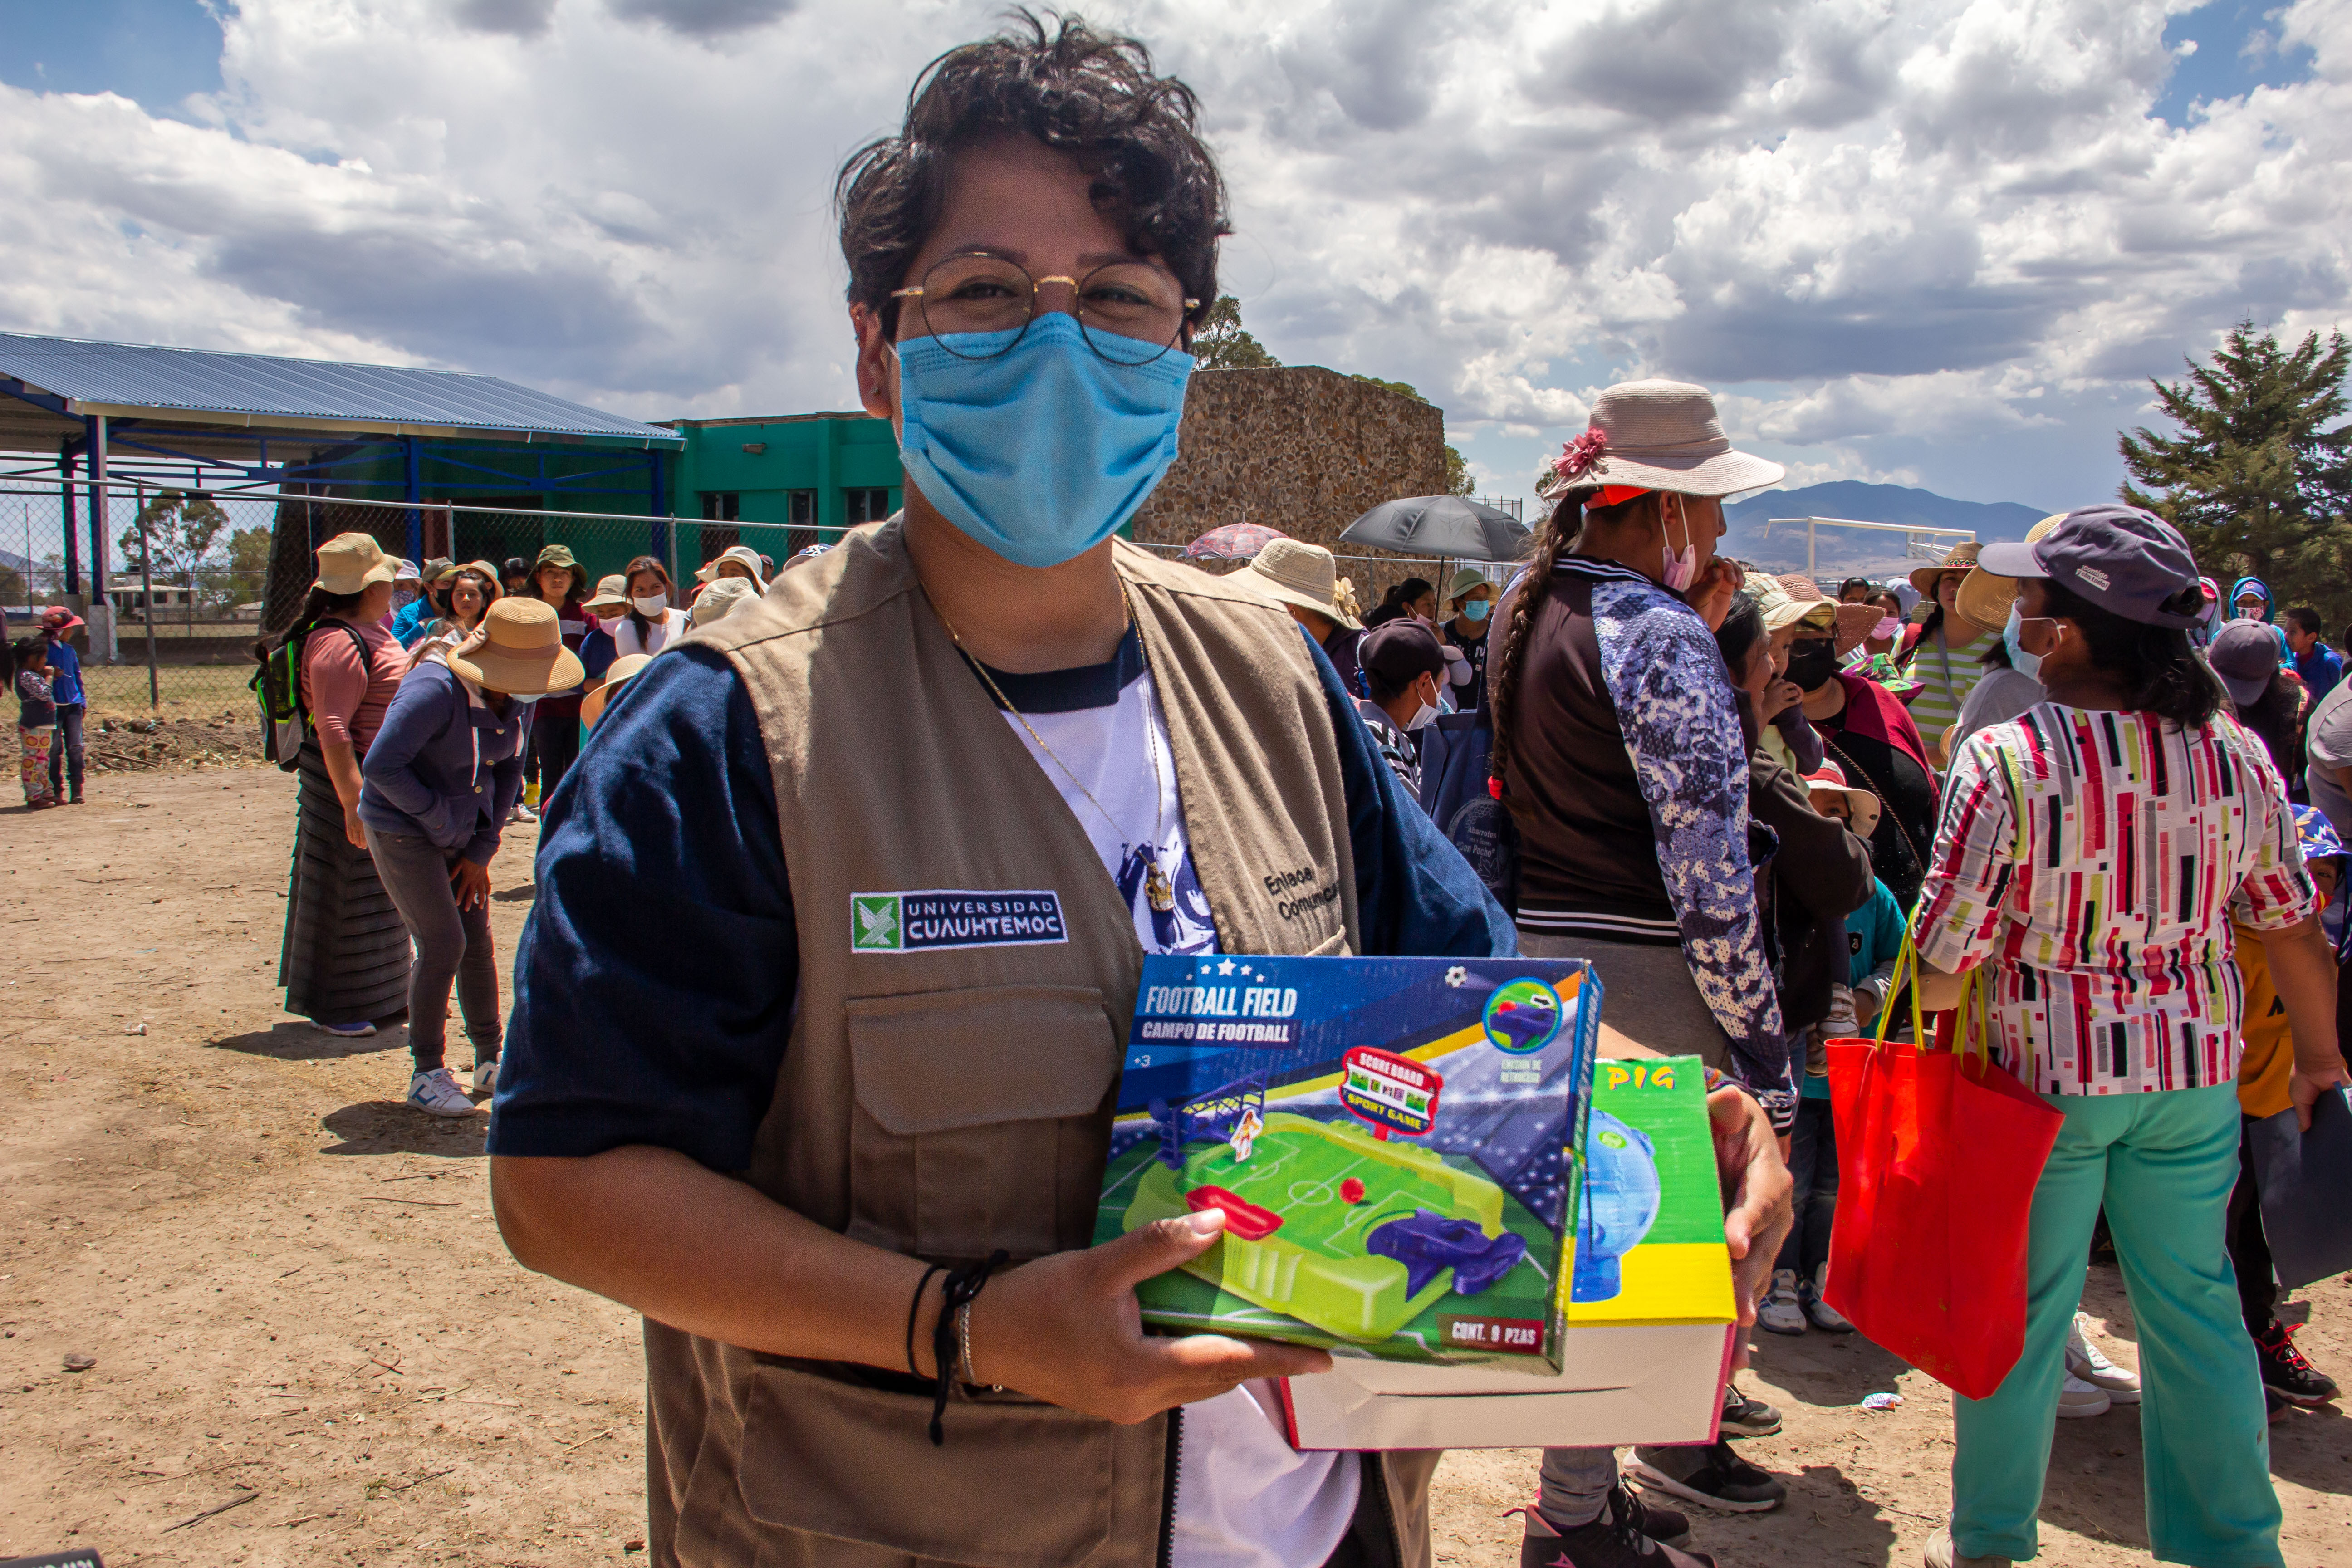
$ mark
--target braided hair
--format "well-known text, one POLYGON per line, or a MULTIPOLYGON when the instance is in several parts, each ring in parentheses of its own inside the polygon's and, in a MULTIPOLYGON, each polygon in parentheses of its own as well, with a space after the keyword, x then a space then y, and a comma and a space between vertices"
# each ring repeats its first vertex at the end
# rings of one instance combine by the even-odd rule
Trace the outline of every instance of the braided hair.
POLYGON ((1490 672, 1492 737, 1489 767, 1489 778, 1498 785, 1507 778, 1520 672, 1525 660, 1525 647, 1537 609, 1551 592, 1554 571, 1561 555, 1571 552, 1588 527, 1597 524, 1606 527, 1629 522, 1659 504, 1654 491, 1633 498, 1612 507, 1596 506, 1601 491, 1584 490, 1560 496, 1549 515, 1521 586, 1512 599, 1497 663, 1490 672))

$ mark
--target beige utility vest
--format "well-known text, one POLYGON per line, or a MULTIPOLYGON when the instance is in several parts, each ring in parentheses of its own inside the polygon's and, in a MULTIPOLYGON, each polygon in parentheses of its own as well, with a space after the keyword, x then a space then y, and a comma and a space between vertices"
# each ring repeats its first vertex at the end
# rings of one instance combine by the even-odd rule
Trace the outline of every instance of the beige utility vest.
MULTIPOLYGON (((789 1044, 746 1180, 799 1215, 876 1247, 949 1265, 1005 1248, 1016 1261, 1089 1245, 1141 950, 1129 909, 1076 819, 963 662, 921 592, 897 521, 860 531, 695 640, 725 649, 746 685, 772 766, 800 952, 799 997, 789 1044)), ((857 1369, 759 1354, 646 1322, 653 1562, 692 1568, 902 1568, 933 1562, 1019 1568, 1154 1563, 1174 1465, 1167 1417, 1123 1427, 1012 1394, 961 1394, 946 1412, 944 1448, 929 1443, 929 1398, 857 1369)), ((1119 545, 1117 557, 1165 713, 1195 868, 1224 952, 1341 954, 1358 946, 1355 883, 1332 722, 1305 642, 1282 608, 1247 588, 1119 545)), ((1369 1464, 1412 1564, 1426 1563, 1426 1462, 1369 1464)))

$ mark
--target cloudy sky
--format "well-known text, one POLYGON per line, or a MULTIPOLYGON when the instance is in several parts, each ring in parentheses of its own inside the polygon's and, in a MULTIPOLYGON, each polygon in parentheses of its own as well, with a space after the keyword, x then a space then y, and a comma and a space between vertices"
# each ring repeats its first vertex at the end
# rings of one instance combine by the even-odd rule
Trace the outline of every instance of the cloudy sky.
MULTIPOLYGON (((2242 316, 2293 332, 2352 324, 2352 6, 2340 0, 1108 0, 1086 13, 1138 33, 1198 89, 1236 198, 1223 274, 1251 328, 1280 358, 1412 382, 1436 404, 1487 489, 1519 495, 1601 385, 1661 374, 1712 385, 1741 440, 1791 465, 1791 481, 1865 478, 2056 509, 2113 492, 2116 429, 2147 418, 2146 387, 2242 316)), ((0 0, 0 329, 462 368, 504 375, 637 417, 804 411, 855 405, 827 194, 842 154, 891 126, 923 61, 993 26, 994 0, 0 0)))

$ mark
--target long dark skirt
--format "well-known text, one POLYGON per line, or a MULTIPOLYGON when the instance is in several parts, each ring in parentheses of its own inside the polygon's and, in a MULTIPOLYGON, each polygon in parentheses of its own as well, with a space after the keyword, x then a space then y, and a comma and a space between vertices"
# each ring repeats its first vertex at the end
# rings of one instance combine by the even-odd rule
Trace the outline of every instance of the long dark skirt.
POLYGON ((291 869, 278 984, 287 990, 286 1010, 320 1023, 341 1025, 394 1017, 404 1010, 412 954, 407 931, 366 849, 352 847, 345 837, 343 810, 315 740, 300 752, 298 832, 291 869))

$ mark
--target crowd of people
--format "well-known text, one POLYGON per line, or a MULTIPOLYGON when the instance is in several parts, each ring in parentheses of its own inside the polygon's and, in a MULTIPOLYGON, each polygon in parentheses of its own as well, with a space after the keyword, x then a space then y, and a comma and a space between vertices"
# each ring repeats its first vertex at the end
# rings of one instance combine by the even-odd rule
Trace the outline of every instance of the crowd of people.
MULTIPOLYGON (((394 559, 370 533, 347 532, 318 547, 318 575, 294 623, 278 640, 297 668, 304 737, 290 770, 299 773, 298 828, 279 973, 288 1009, 331 1037, 360 1039, 404 1016, 412 1065, 405 1102, 432 1116, 469 1117, 496 1088, 503 1028, 498 964, 488 919, 488 869, 509 825, 532 818, 577 758, 583 734, 628 676, 693 626, 712 625, 765 586, 766 558, 735 545, 701 569, 695 596, 683 605, 664 563, 642 555, 587 593, 585 574, 566 544, 548 544, 532 563, 394 559), (446 1065, 446 1025, 453 987, 474 1058, 468 1085, 446 1065)), ((59 676, 35 662, 28 670, 55 704, 59 676)))
MULTIPOLYGON (((2156 1555, 2213 1566, 2281 1563, 2264 1406, 2335 1396, 2278 1319, 2244 1130, 2338 1089, 2336 894, 2352 815, 2352 689, 2306 608, 2275 627, 2263 584, 2218 590, 2172 527, 2133 507, 2091 504, 1888 582, 1778 576, 1718 555, 1726 498, 1779 482, 1781 466, 1735 447, 1706 388, 1658 379, 1611 386, 1548 472, 1529 556, 1401 582, 1367 615, 1328 549, 1278 537, 1241 571, 1213 577, 1116 541, 1173 459, 1192 342, 1215 298, 1224 189, 1183 84, 1154 73, 1143 46, 1066 18, 952 50, 919 82, 903 128, 853 155, 838 187, 860 399, 899 432, 906 508, 784 569, 739 545, 703 565, 691 603, 650 555, 594 584, 572 552, 406 569, 364 533, 330 540, 291 641, 307 717, 283 963, 289 1009, 342 1037, 406 1016, 416 1109, 461 1116, 488 1092, 495 1214, 516 1258, 645 1314, 652 1562, 892 1564, 987 1561, 1427 1566, 1432 1454, 1296 1452, 1272 1381, 1329 1364, 1296 1344, 1141 1333, 1130 1287, 1215 1245, 1219 1208, 1091 1245, 1110 1096, 1146 952, 1582 957, 1602 974, 1610 1050, 1702 1059, 1741 1320, 1779 1334, 1854 1331, 1827 1300, 1840 1168, 1827 1046, 1908 1014, 1896 977, 1909 946, 1921 1005, 1980 1019, 1990 1055, 2064 1118, 2032 1205, 2024 1353, 1991 1398, 1958 1401, 1950 1515, 1926 1549, 1930 1568, 2031 1559, 2053 1420, 2138 1405, 2156 1555), (1017 900, 1034 917, 973 942, 880 941, 853 915, 877 894, 1017 900), (502 1021, 487 900, 503 829, 537 813, 536 894, 502 1021), (2078 1309, 2095 1228, 2121 1264, 2140 1329, 2137 1370, 2110 1361, 2078 1309), (476 1056, 471 1097, 445 1063, 451 990, 476 1056), (1455 843, 1478 809, 1507 813, 1506 854, 1455 843)), ((1711 1566, 1678 1508, 1762 1511, 1787 1489, 1736 1447, 1780 1418, 1725 1373, 1718 1440, 1680 1447, 1550 1448, 1528 1483, 1522 1563, 1557 1568, 1711 1566)), ((26 736, 63 697, 54 664, 19 647, 26 736)))

